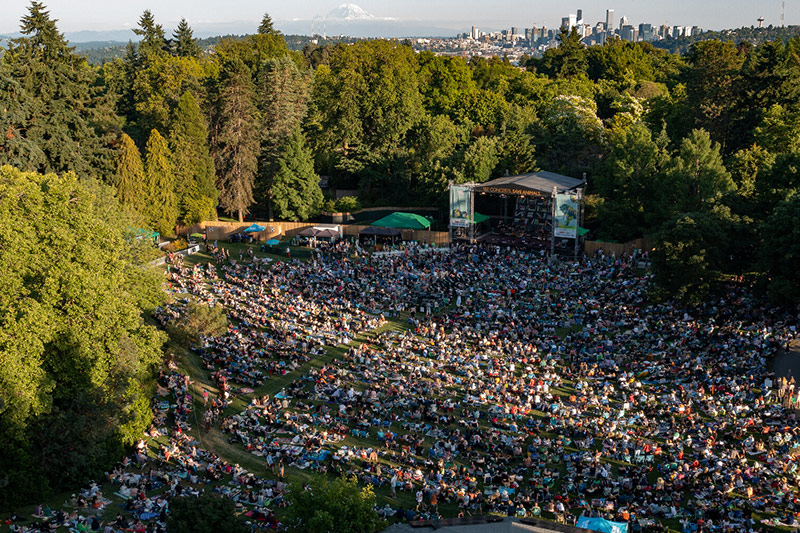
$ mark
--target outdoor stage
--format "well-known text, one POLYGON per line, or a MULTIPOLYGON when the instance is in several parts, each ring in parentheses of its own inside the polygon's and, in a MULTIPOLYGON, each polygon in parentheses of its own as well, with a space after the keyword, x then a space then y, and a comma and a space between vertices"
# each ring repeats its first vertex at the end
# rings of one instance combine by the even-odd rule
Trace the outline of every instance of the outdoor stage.
POLYGON ((495 244, 529 250, 540 250, 561 255, 576 255, 584 231, 581 227, 583 220, 583 189, 586 181, 544 171, 522 175, 503 177, 480 184, 451 185, 450 227, 452 240, 495 244))

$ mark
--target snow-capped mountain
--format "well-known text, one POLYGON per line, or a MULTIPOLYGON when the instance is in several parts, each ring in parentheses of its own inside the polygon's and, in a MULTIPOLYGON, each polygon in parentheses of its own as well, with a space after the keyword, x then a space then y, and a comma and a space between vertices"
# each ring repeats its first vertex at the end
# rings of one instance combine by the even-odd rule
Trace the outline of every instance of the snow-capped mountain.
POLYGON ((358 20, 373 20, 377 18, 356 4, 348 3, 343 3, 328 13, 326 19, 357 21, 358 20))

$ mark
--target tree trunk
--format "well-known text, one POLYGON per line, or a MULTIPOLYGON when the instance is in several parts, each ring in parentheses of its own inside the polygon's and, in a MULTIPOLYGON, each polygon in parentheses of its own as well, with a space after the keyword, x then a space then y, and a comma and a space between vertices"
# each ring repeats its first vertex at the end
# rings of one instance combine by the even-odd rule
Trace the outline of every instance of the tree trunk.
POLYGON ((243 221, 243 212, 240 208, 238 211, 238 219, 241 224, 243 221))

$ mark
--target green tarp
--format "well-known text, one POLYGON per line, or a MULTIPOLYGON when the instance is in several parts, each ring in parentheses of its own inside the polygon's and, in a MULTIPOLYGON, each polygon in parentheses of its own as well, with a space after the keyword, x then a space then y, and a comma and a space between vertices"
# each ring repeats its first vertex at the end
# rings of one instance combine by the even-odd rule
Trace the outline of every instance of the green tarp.
POLYGON ((427 219, 419 215, 411 213, 395 212, 372 223, 372 226, 401 229, 412 229, 417 230, 430 228, 431 223, 427 219))
POLYGON ((583 236, 589 233, 590 231, 589 229, 578 227, 577 232, 579 236, 583 236))

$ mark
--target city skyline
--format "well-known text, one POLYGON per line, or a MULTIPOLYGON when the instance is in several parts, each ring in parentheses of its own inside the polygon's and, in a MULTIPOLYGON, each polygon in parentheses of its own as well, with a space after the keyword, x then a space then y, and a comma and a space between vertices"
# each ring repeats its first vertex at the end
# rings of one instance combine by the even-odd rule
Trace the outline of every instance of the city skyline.
MULTIPOLYGON (((764 25, 780 25, 781 0, 758 2, 739 0, 710 0, 703 2, 678 0, 668 3, 646 3, 639 0, 590 0, 566 3, 549 0, 536 2, 511 0, 498 5, 474 0, 441 0, 435 3, 419 0, 396 2, 381 0, 361 0, 356 3, 371 15, 376 22, 418 23, 456 32, 468 31, 472 25, 484 26, 488 31, 513 26, 527 27, 532 25, 558 27, 561 19, 582 9, 584 21, 592 25, 605 19, 607 9, 613 9, 618 20, 624 15, 632 23, 700 26, 712 30, 757 25, 758 17, 765 17, 764 25)), ((279 29, 303 30, 303 22, 322 18, 342 3, 335 0, 311 0, 297 5, 277 1, 235 0, 227 2, 224 10, 219 10, 219 2, 208 0, 173 0, 156 4, 148 0, 111 1, 87 0, 50 0, 45 3, 62 31, 72 32, 79 31, 122 30, 135 27, 139 17, 145 9, 150 9, 158 21, 167 28, 173 28, 183 16, 194 26, 207 31, 245 31, 251 26, 253 32, 264 12, 271 15, 279 29)), ((18 31, 20 18, 27 12, 30 0, 5 0, 4 16, 0 22, 0 33, 12 33, 18 31)), ((800 0, 786 2, 785 25, 800 24, 800 0)))

